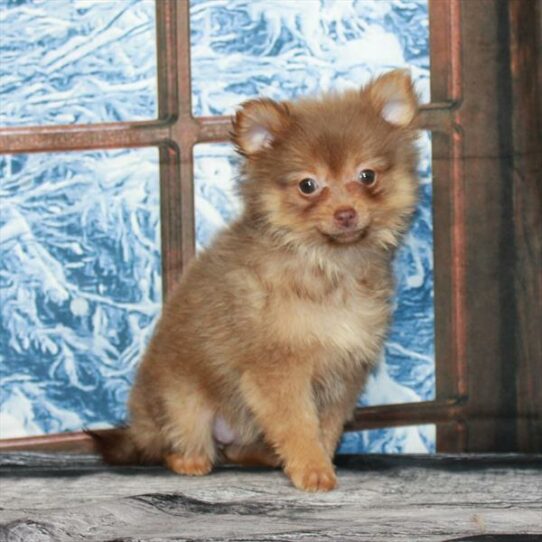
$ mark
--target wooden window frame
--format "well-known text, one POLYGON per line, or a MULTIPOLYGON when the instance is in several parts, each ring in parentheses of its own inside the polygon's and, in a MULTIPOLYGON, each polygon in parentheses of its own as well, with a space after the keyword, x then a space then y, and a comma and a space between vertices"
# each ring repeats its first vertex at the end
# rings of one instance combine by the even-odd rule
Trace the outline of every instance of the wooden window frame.
MULTIPOLYGON (((515 0, 505 3, 494 0, 429 0, 431 79, 431 102, 421 107, 418 126, 432 131, 436 379, 436 400, 358 408, 348 430, 423 424, 437 424, 437 452, 491 451, 541 451, 542 445, 540 426, 542 406, 542 348, 536 324, 541 322, 539 275, 542 249, 534 228, 540 224, 540 187, 541 157, 535 135, 542 132, 536 112, 540 110, 540 40, 540 10, 537 2, 515 0), (511 136, 506 142, 502 136, 506 129, 511 136)), ((193 117, 192 108, 189 0, 156 0, 158 68, 158 119, 150 121, 77 125, 0 128, 0 153, 22 153, 154 146, 159 148, 163 285, 165 296, 195 252, 193 165, 194 144, 227 141, 231 123, 230 117, 193 117)), ((42 450, 89 451, 89 437, 78 432, 0 440, 0 450, 42 450)))

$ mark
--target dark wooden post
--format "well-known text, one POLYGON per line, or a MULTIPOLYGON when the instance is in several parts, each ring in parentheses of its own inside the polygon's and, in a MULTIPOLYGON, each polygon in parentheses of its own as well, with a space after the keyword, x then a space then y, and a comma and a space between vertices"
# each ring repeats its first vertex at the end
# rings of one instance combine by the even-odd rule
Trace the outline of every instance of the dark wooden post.
POLYGON ((512 190, 511 196, 514 231, 514 278, 515 310, 513 316, 515 353, 517 412, 517 450, 524 452, 542 452, 542 446, 542 43, 542 5, 540 1, 512 0, 508 5, 510 52, 510 77, 512 104, 511 113, 511 137, 514 150, 512 160, 509 164, 512 190))
POLYGON ((540 339, 542 334, 541 165, 540 66, 539 1, 466 0, 445 2, 434 0, 431 5, 437 24, 430 27, 433 33, 447 16, 451 22, 432 43, 432 90, 434 99, 453 102, 450 130, 436 131, 433 140, 435 187, 435 268, 437 327, 437 390, 439 396, 453 397, 465 404, 456 426, 441 426, 438 435, 438 450, 456 450, 458 441, 453 435, 464 427, 464 451, 540 451, 542 414, 542 351, 540 339), (449 67, 442 64, 448 57, 449 67))

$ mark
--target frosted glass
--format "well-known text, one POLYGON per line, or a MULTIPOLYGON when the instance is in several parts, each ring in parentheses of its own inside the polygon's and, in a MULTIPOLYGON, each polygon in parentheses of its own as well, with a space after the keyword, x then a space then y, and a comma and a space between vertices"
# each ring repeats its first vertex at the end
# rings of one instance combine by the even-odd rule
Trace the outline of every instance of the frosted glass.
POLYGON ((155 24, 155 0, 0 0, 0 125, 16 126, 25 125, 94 123, 149 119, 157 116, 155 24))
POLYGON ((418 453, 431 453, 435 452, 436 431, 436 425, 421 425, 417 426, 407 426, 391 428, 385 428, 349 433, 345 433, 342 438, 338 454, 377 453, 388 453, 392 454, 403 453, 417 454, 418 453))
POLYGON ((191 0, 193 108, 196 115, 219 115, 231 113, 239 102, 258 96, 266 96, 276 99, 286 99, 302 95, 312 95, 324 90, 359 86, 373 75, 395 67, 409 68, 425 101, 429 99, 429 44, 427 0, 191 0))
MULTIPOLYGON (((277 99, 286 99, 327 90, 359 86, 372 76, 395 67, 409 67, 423 101, 429 101, 429 57, 428 6, 426 0, 346 0, 334 1, 306 0, 295 2, 288 0, 236 0, 232 1, 194 0, 191 4, 193 98, 193 112, 198 115, 229 115, 244 100, 262 95, 277 99)), ((411 230, 395 261, 397 292, 393 323, 385 348, 383 363, 371 377, 366 391, 359 401, 360 406, 432 400, 435 396, 433 275, 431 153, 430 134, 424 133, 419 141, 422 158, 420 164, 421 198, 411 230)), ((216 231, 228 223, 240 209, 235 196, 236 157, 230 145, 204 144, 195 147, 196 226, 198 247, 207 246, 216 231)), ((434 433, 413 426, 347 436, 340 451, 410 450, 416 441, 417 451, 434 451, 434 433)))
POLYGON ((0 437, 12 437, 75 430, 98 424, 119 423, 125 419, 125 404, 135 365, 141 355, 161 306, 158 157, 156 149, 126 149, 103 152, 37 154, 0 156, 0 370, 2 380, 0 402, 0 437))
MULTIPOLYGON (((99 152, 40 154, 0 157, 0 372, 0 436, 7 437, 46 433, 119 423, 126 418, 125 403, 135 367, 161 307, 158 166, 156 149, 99 152)), ((428 6, 425 0, 193 0, 191 6, 193 98, 195 115, 229 114, 242 100, 263 95, 279 99, 360 85, 371 76, 394 67, 409 67, 424 100, 429 100, 428 6)), ((154 6, 153 0, 0 0, 0 125, 88 123, 156 118, 156 66, 154 6)), ((429 400, 435 396, 434 359, 430 135, 421 136, 421 200, 413 226, 396 260, 397 296, 393 326, 386 345, 384 364, 372 376, 360 403, 368 405, 429 400)), ((195 147, 197 248, 208 245, 216 231, 230 222, 240 210, 235 193, 236 157, 227 143, 195 147)), ((420 426, 348 434, 344 437, 341 452, 434 450, 434 427, 420 426)))

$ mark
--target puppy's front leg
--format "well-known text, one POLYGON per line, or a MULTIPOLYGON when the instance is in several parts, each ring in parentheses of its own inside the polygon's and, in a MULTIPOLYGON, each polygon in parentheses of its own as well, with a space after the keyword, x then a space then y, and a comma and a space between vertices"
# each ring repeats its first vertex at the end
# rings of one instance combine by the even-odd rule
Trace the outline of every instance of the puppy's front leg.
POLYGON ((273 446, 283 461, 284 470, 296 487, 308 491, 328 491, 336 487, 336 478, 333 466, 320 439, 319 422, 312 394, 312 386, 306 371, 296 365, 295 361, 290 364, 282 362, 279 367, 264 372, 248 370, 242 377, 241 387, 246 401, 254 414, 263 431, 267 441, 273 446))
POLYGON ((323 445, 330 458, 333 458, 339 441, 342 434, 345 422, 351 418, 356 404, 358 395, 366 380, 368 370, 363 366, 359 371, 357 378, 353 378, 351 382, 345 383, 345 387, 343 392, 335 402, 328 405, 320 414, 320 421, 321 437, 323 445))

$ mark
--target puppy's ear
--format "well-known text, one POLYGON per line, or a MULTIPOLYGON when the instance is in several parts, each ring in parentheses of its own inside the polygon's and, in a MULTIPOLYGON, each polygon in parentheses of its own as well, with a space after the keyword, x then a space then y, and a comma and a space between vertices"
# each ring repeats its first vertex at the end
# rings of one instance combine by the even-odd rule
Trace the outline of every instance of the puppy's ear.
POLYGON ((256 99, 245 102, 237 112, 233 120, 233 130, 231 134, 232 140, 241 154, 248 156, 252 155, 270 147, 288 127, 289 121, 289 112, 286 103, 278 103, 269 99, 256 99))
POLYGON ((368 94, 370 101, 384 120, 393 125, 401 127, 409 126, 416 114, 418 106, 418 100, 413 85, 409 70, 403 69, 397 69, 382 75, 369 84, 365 90, 368 94))

